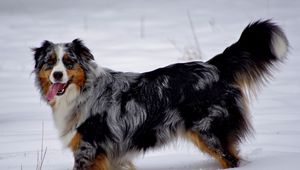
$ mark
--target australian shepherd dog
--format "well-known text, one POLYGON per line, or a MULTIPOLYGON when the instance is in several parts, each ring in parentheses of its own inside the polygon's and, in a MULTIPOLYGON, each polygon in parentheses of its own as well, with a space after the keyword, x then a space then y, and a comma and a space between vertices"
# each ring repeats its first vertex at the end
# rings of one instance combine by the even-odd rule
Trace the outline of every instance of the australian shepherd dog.
POLYGON ((53 43, 45 40, 40 47, 34 49, 36 84, 40 91, 42 97, 52 108, 54 121, 63 144, 71 149, 74 155, 74 170, 90 170, 135 169, 130 158, 138 153, 143 153, 148 150, 160 147, 179 137, 186 138, 196 145, 200 150, 210 155, 217 160, 222 168, 238 167, 239 163, 238 145, 251 131, 251 126, 248 120, 248 93, 265 82, 270 76, 276 65, 285 59, 288 49, 288 41, 281 28, 267 20, 250 23, 243 31, 238 41, 230 46, 222 53, 205 62, 198 61, 174 64, 145 73, 120 72, 101 67, 97 65, 90 51, 81 40, 76 39, 69 43, 53 43))

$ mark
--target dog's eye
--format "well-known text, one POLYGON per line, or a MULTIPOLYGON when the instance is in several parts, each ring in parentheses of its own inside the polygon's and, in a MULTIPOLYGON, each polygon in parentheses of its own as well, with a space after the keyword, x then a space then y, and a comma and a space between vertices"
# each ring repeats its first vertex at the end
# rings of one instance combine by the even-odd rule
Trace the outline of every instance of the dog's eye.
POLYGON ((71 60, 65 60, 64 63, 67 69, 72 69, 74 65, 74 62, 71 60))
POLYGON ((45 62, 46 68, 49 69, 53 67, 55 65, 56 61, 52 59, 49 59, 49 60, 45 62))
POLYGON ((48 60, 47 64, 50 65, 54 65, 55 63, 55 61, 53 60, 48 60))

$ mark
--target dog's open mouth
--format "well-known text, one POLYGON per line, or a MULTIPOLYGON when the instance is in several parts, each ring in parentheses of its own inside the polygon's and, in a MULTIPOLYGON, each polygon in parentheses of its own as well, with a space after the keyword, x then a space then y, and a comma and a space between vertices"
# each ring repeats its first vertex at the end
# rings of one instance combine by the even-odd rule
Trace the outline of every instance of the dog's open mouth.
POLYGON ((71 81, 66 82, 68 83, 55 83, 51 84, 48 91, 46 95, 47 100, 49 101, 53 100, 53 99, 56 95, 59 96, 63 95, 65 92, 67 88, 70 83, 69 82, 71 81))

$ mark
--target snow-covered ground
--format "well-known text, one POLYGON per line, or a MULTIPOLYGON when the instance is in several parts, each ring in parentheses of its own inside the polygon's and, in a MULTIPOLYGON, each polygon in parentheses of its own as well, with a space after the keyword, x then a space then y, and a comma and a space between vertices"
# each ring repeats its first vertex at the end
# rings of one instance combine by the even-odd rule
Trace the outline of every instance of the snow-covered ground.
MULTIPOLYGON (((33 57, 30 48, 40 45, 41 41, 46 39, 56 42, 67 42, 80 37, 92 51, 99 64, 116 70, 142 72, 177 62, 183 62, 187 57, 187 51, 197 52, 197 46, 193 34, 190 23, 192 21, 204 61, 223 51, 226 47, 237 40, 243 28, 251 21, 271 18, 282 26, 286 33, 291 45, 288 59, 276 74, 274 79, 259 94, 257 100, 252 101, 251 110, 251 116, 255 132, 249 139, 240 145, 243 160, 241 167, 235 169, 299 169, 300 161, 300 58, 300 39, 299 35, 300 23, 300 1, 294 0, 234 0, 230 1, 220 0, 203 1, 197 0, 133 0, 129 1, 103 0, 35 0, 1 0, 0 5, 0 151, 0 169, 36 169, 38 156, 43 143, 43 149, 47 148, 43 169, 56 170, 71 169, 73 162, 72 154, 62 147, 53 124, 50 110, 46 104, 40 100, 39 94, 34 85, 34 75, 30 74, 33 69, 33 57), (44 123, 44 136, 42 141, 42 129, 44 123)), ((138 170, 163 170, 172 169, 181 170, 214 169, 219 168, 215 160, 201 153, 192 145, 184 141, 178 141, 161 150, 150 152, 134 161, 138 170)))

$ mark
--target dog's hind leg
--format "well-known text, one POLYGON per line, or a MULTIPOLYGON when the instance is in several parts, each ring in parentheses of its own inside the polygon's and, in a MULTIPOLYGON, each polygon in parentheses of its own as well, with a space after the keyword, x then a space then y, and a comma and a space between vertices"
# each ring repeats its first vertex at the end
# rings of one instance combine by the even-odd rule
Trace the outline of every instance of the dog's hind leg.
POLYGON ((239 163, 239 159, 236 155, 235 149, 233 148, 224 148, 222 145, 220 140, 214 135, 210 133, 199 132, 195 132, 195 131, 190 130, 188 131, 187 132, 187 137, 202 151, 207 153, 216 159, 220 164, 222 168, 228 168, 237 167, 239 163))

